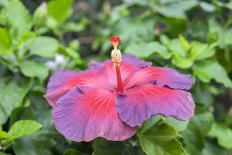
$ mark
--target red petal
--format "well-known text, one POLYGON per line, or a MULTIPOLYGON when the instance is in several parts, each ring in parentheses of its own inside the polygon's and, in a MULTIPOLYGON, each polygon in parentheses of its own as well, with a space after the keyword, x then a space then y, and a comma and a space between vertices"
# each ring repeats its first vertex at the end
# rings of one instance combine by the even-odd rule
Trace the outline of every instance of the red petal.
POLYGON ((159 114, 166 116, 172 116, 180 120, 187 120, 193 116, 195 106, 191 94, 185 91, 172 89, 166 87, 162 87, 150 84, 146 84, 148 85, 138 86, 134 87, 124 92, 124 94, 118 95, 116 103, 117 110, 122 121, 133 127, 140 125, 146 120, 150 118, 150 117, 154 115, 159 114))
MULTIPOLYGON (((86 71, 81 71, 77 72, 65 70, 66 71, 59 71, 53 74, 48 83, 47 92, 45 96, 51 106, 54 106, 59 98, 65 94, 70 90, 75 87, 80 86, 88 86, 98 88, 104 88, 109 90, 114 91, 116 86, 116 75, 114 66, 112 61, 110 60, 111 61, 106 61, 101 63, 99 62, 95 62, 90 65, 90 69, 86 71)), ((124 56, 120 67, 122 76, 123 81, 124 80, 140 69, 151 65, 151 63, 140 60, 138 58, 129 55, 125 56, 124 56)))
POLYGON ((129 138, 135 134, 136 129, 129 126, 121 121, 116 111, 115 104, 115 94, 105 89, 97 89, 83 86, 83 87, 74 88, 61 98, 58 100, 57 105, 53 108, 53 112, 52 114, 57 130, 61 133, 66 137, 72 140, 80 142, 81 141, 91 141, 98 137, 102 137, 108 140, 112 140, 116 141, 123 140, 129 138))
POLYGON ((100 73, 103 73, 99 70, 90 70, 77 72, 65 70, 66 71, 59 71, 53 74, 48 83, 47 92, 45 95, 46 98, 51 106, 54 106, 59 98, 68 92, 68 91, 77 86, 85 85, 86 86, 99 87, 104 88, 104 87, 108 88, 109 86, 107 82, 106 83, 106 78, 100 73))
POLYGON ((190 89, 192 85, 193 81, 191 75, 184 75, 177 72, 176 70, 168 68, 156 67, 147 67, 138 71, 129 79, 125 82, 126 88, 129 88, 138 85, 142 85, 148 83, 153 83, 159 86, 167 86, 171 88, 178 89, 190 89))
MULTIPOLYGON (((137 71, 141 70, 141 69, 146 67, 151 66, 151 62, 146 62, 142 60, 138 59, 138 58, 131 55, 124 55, 120 64, 120 68, 122 79, 122 80, 126 80, 127 79, 137 71)), ((111 60, 100 63, 98 62, 93 62, 90 64, 90 68, 93 69, 100 69, 104 70, 104 73, 101 74, 106 77, 109 84, 114 88, 116 87, 116 84, 117 80, 114 65, 112 61, 111 60)))

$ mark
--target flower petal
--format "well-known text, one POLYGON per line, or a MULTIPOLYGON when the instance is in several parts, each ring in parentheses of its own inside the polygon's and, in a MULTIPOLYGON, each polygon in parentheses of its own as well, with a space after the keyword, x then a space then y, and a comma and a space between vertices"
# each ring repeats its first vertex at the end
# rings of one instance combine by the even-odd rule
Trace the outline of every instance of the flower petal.
MULTIPOLYGON (((65 70, 63 71, 59 71, 53 74, 48 83, 47 92, 45 95, 45 97, 48 101, 51 106, 54 106, 59 98, 65 94, 70 90, 75 87, 80 86, 88 86, 98 88, 103 88, 108 89, 113 91, 115 89, 116 85, 116 75, 113 63, 111 60, 107 60, 109 61, 101 62, 92 62, 89 69, 85 71, 71 71, 65 70)), ((152 65, 151 64, 151 63, 140 60, 137 58, 133 56, 128 55, 123 57, 123 61, 122 61, 120 69, 121 69, 123 79, 125 79, 130 75, 136 71, 144 67, 152 65)))
POLYGON ((141 124, 152 116, 158 114, 166 116, 172 116, 180 120, 187 120, 193 116, 194 112, 195 105, 193 100, 191 94, 185 91, 172 89, 165 87, 158 86, 150 84, 141 86, 137 86, 126 91, 125 93, 118 95, 116 103, 116 107, 120 117, 122 121, 131 126, 134 127, 141 124))
POLYGON ((137 129, 129 126, 121 121, 116 111, 115 102, 115 94, 105 89, 98 89, 82 86, 73 89, 66 94, 58 100, 57 105, 53 109, 52 115, 54 120, 55 125, 58 131, 68 138, 74 141, 90 141, 98 137, 102 137, 108 140, 113 140, 115 141, 124 140, 134 135, 137 129))
MULTIPOLYGON (((131 55, 123 55, 122 60, 120 64, 120 68, 122 79, 122 80, 126 80, 127 79, 137 71, 141 69, 152 65, 152 63, 150 62, 143 61, 136 57, 131 55)), ((100 69, 104 70, 104 73, 101 74, 106 77, 109 84, 114 88, 116 87, 116 73, 113 62, 110 60, 107 61, 103 62, 94 62, 96 61, 91 62, 90 67, 90 69, 100 69)))
POLYGON ((47 88, 47 92, 45 95, 45 97, 48 101, 51 106, 54 106, 59 98, 65 94, 70 90, 75 87, 80 86, 84 86, 82 85, 94 87, 108 88, 110 87, 106 81, 105 77, 103 76, 102 75, 102 70, 98 69, 99 70, 94 70, 80 71, 78 72, 65 70, 63 71, 58 71, 52 75, 52 76, 49 80, 47 88))
POLYGON ((125 82, 126 88, 129 88, 137 85, 141 85, 147 83, 153 83, 159 86, 167 86, 174 89, 185 89, 187 90, 191 88, 193 81, 191 75, 184 75, 177 72, 176 70, 168 68, 156 67, 147 67, 145 68, 140 70, 133 74, 133 76, 125 82))

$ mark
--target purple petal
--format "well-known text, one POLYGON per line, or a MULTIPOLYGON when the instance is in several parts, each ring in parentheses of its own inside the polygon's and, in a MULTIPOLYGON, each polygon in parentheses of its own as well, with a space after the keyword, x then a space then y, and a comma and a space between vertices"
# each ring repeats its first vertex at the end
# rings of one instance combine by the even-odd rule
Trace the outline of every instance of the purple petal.
POLYGON ((66 70, 62 70, 64 71, 58 71, 53 74, 50 78, 47 87, 47 94, 46 92, 45 97, 48 101, 51 106, 54 106, 59 97, 63 96, 64 94, 72 88, 72 85, 68 84, 69 82, 70 81, 79 75, 79 72, 70 71, 66 70))
POLYGON ((108 82, 107 83, 106 77, 102 75, 102 74, 104 70, 97 69, 95 70, 89 70, 76 72, 72 71, 64 70, 66 71, 59 71, 53 74, 48 83, 47 92, 45 95, 45 97, 48 101, 51 106, 54 106, 59 98, 66 94, 69 90, 78 86, 89 86, 93 87, 100 88, 112 89, 108 82))
POLYGON ((82 141, 91 141, 98 137, 102 137, 108 140, 118 141, 127 139, 134 135, 137 129, 129 126, 121 121, 116 111, 115 102, 115 94, 105 89, 98 89, 87 87, 82 86, 73 89, 66 94, 58 100, 57 105, 53 109, 52 115, 54 120, 55 126, 59 132, 69 139, 79 142, 82 141))
POLYGON ((191 88, 192 86, 193 81, 191 75, 184 75, 177 72, 176 70, 168 68, 156 67, 147 67, 145 68, 140 70, 133 74, 133 76, 125 82, 126 88, 129 88, 138 85, 142 85, 148 83, 153 83, 159 86, 167 86, 174 89, 185 89, 187 90, 191 88))
POLYGON ((137 68, 143 68, 148 67, 152 65, 152 62, 147 62, 140 59, 132 55, 126 54, 128 55, 124 55, 122 59, 122 63, 123 62, 135 65, 137 68))
POLYGON ((150 84, 146 84, 148 85, 138 86, 134 87, 128 90, 123 94, 118 95, 116 103, 116 107, 120 117, 122 121, 129 125, 133 127, 140 125, 146 120, 150 118, 151 116, 159 114, 166 116, 172 116, 180 120, 187 120, 193 116, 194 112, 195 105, 193 100, 191 94, 185 91, 172 89, 166 87, 162 87, 150 84))

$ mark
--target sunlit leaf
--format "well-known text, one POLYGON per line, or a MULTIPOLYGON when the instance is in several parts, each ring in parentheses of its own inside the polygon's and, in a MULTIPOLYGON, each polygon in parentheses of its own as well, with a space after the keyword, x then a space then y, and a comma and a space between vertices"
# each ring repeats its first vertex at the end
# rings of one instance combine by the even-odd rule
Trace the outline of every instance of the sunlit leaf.
POLYGON ((2 87, 0 95, 1 100, 0 101, 0 124, 2 124, 6 122, 12 111, 16 108, 20 106, 25 96, 29 90, 29 89, 31 86, 31 80, 25 79, 21 79, 21 81, 17 81, 16 79, 10 79, 7 81, 5 81, 5 85, 2 87))
POLYGON ((141 58, 146 58, 155 53, 159 55, 163 58, 168 59, 171 57, 171 53, 169 52, 167 48, 158 42, 151 42, 147 43, 137 43, 131 44, 125 49, 125 53, 133 54, 134 55, 141 58))
POLYGON ((30 120, 21 120, 16 122, 15 122, 10 129, 8 133, 8 138, 7 136, 8 141, 14 141, 16 139, 24 136, 33 134, 35 132, 42 127, 38 122, 30 120))
POLYGON ((213 79, 218 82, 221 83, 222 83, 227 87, 228 87, 232 88, 232 83, 227 74, 225 70, 217 61, 209 60, 207 61, 205 61, 197 63, 193 66, 193 70, 195 75, 201 80, 204 82, 208 82, 213 79))
POLYGON ((33 61, 24 61, 20 66, 20 68, 23 74, 28 77, 36 77, 40 79, 42 82, 48 75, 48 71, 49 71, 47 67, 44 65, 40 63, 33 61))
POLYGON ((0 28, 0 54, 5 54, 11 52, 10 48, 11 44, 11 40, 10 35, 6 29, 2 28, 0 28))
POLYGON ((28 11, 25 7, 21 1, 17 0, 11 0, 1 12, 3 17, 3 20, 1 21, 3 25, 7 25, 10 24, 10 33, 13 39, 15 40, 19 39, 22 35, 30 30, 32 26, 31 19, 31 18, 28 11), (16 17, 17 14, 17 19, 16 17))
POLYGON ((59 46, 59 45, 56 39, 49 37, 37 37, 33 42, 30 47, 30 50, 31 54, 40 56, 45 57, 53 57, 57 51, 59 46))
POLYGON ((227 149, 232 149, 232 142, 231 144, 232 138, 232 129, 231 129, 228 127, 224 125, 216 123, 214 123, 212 128, 209 133, 210 136, 217 138, 219 145, 227 149))
POLYGON ((0 139, 4 139, 4 138, 8 137, 8 133, 4 131, 0 130, 0 139))
POLYGON ((71 6, 73 2, 73 0, 53 0, 48 3, 48 15, 55 19, 58 23, 61 23, 68 19, 71 16, 72 12, 72 8, 71 6))

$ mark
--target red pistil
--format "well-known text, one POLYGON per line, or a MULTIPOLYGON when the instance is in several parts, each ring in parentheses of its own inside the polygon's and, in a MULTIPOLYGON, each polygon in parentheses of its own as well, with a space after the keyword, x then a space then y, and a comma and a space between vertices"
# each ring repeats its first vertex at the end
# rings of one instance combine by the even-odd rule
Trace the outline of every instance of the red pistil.
POLYGON ((121 93, 122 91, 123 93, 124 89, 121 76, 120 67, 118 64, 115 64, 115 67, 117 79, 117 92, 121 93))
POLYGON ((114 66, 116 71, 117 83, 117 91, 119 92, 123 92, 124 89, 121 76, 120 67, 121 57, 121 53, 119 49, 117 49, 117 47, 121 40, 120 39, 118 36, 114 36, 110 38, 110 40, 114 48, 111 53, 111 57, 113 62, 114 62, 114 66))

